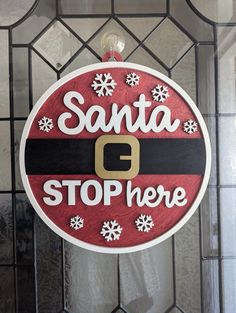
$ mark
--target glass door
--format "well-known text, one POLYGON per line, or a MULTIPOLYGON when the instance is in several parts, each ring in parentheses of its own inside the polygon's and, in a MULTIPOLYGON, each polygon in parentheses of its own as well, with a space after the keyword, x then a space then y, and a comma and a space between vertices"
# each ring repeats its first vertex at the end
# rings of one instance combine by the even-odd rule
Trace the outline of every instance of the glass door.
POLYGON ((8 1, 0 0, 0 205, 0 313, 109 313, 234 313, 236 309, 236 97, 236 0, 218 1, 190 0, 57 0, 36 0, 8 1), (107 31, 120 31, 125 38, 125 48, 122 54, 124 60, 149 66, 170 77, 186 90, 196 103, 204 117, 210 134, 213 161, 209 185, 201 206, 187 224, 171 238, 154 247, 136 253, 120 255, 108 255, 86 251, 64 241, 52 232, 39 218, 31 207, 23 189, 19 169, 19 144, 23 127, 30 111, 37 100, 51 84, 73 70, 102 60, 101 39, 107 31))

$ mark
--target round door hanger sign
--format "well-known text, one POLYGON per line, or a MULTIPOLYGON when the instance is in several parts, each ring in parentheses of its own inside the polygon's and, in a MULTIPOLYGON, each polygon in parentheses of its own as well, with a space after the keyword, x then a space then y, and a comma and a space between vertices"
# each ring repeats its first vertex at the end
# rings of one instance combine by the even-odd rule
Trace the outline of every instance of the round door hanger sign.
POLYGON ((201 114, 189 96, 174 82, 163 74, 141 65, 121 62, 106 62, 88 66, 70 73, 56 83, 42 96, 33 109, 26 123, 21 141, 20 158, 21 173, 25 189, 34 208, 47 225, 63 238, 79 246, 98 252, 117 253, 136 251, 152 246, 171 236, 188 221, 198 206, 204 194, 209 177, 211 160, 209 136, 201 114))

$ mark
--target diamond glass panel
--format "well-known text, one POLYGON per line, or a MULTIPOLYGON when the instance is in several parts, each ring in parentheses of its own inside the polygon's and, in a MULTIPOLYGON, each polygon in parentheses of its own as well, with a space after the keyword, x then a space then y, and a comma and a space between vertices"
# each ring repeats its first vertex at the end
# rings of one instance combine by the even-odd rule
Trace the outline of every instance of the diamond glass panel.
POLYGON ((167 71, 147 52, 141 47, 140 47, 131 54, 126 60, 126 61, 135 63, 147 66, 152 68, 166 75, 168 75, 167 71))
POLYGON ((57 69, 60 69, 74 54, 82 45, 80 41, 62 24, 58 21, 56 21, 34 44, 35 49, 52 65, 57 69))
POLYGON ((90 52, 86 47, 81 53, 77 55, 75 59, 71 62, 61 74, 61 77, 81 67, 91 64, 99 62, 99 61, 95 55, 90 52))
POLYGON ((183 55, 191 46, 192 44, 191 40, 179 29, 175 26, 176 25, 167 18, 150 36, 145 42, 145 45, 163 61, 168 67, 172 67, 183 55))

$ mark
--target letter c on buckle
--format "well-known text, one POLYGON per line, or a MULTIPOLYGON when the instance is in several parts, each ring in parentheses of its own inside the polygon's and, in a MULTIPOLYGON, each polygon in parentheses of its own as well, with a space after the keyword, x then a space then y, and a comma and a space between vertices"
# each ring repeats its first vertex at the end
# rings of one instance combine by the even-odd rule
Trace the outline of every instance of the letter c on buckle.
POLYGON ((104 179, 131 179, 138 175, 139 171, 140 161, 140 145, 138 140, 134 136, 128 135, 104 135, 99 137, 96 141, 95 146, 95 171, 98 176, 104 179), (104 168, 104 145, 113 143, 128 144, 131 148, 131 155, 121 155, 119 160, 131 160, 131 166, 129 170, 123 171, 109 171, 104 168))

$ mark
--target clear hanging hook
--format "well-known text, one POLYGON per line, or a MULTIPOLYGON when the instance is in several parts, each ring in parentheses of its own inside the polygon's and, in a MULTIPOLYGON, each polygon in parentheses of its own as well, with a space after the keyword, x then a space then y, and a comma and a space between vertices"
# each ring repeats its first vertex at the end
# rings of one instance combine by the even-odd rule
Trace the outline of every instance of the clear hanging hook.
POLYGON ((102 61, 122 61, 122 58, 121 53, 124 49, 125 45, 125 41, 124 37, 122 33, 118 31, 111 31, 104 33, 104 34, 101 39, 101 47, 104 52, 104 54, 102 58, 102 61))

